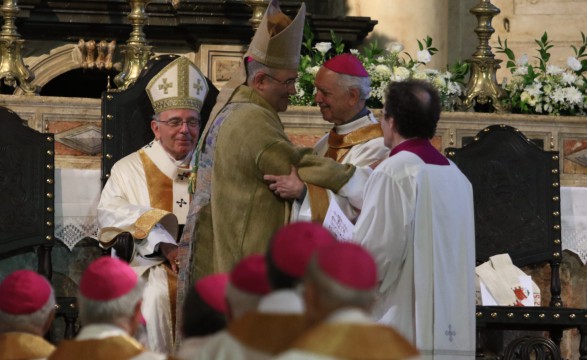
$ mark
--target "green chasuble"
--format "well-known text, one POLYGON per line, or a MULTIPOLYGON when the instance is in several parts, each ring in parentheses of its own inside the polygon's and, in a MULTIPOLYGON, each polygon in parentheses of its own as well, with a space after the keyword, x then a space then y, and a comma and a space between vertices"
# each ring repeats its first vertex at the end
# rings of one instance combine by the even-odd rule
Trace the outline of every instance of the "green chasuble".
POLYGON ((238 88, 225 108, 219 113, 206 136, 204 146, 200 155, 196 193, 196 222, 193 248, 195 252, 194 269, 195 279, 212 273, 229 271, 237 261, 250 254, 265 252, 269 241, 275 231, 287 223, 290 215, 291 203, 275 195, 263 179, 264 174, 286 175, 290 173, 292 165, 298 168, 298 174, 304 182, 337 191, 351 178, 356 168, 347 164, 340 164, 332 159, 316 155, 312 149, 297 147, 289 140, 279 117, 272 107, 253 90, 245 85, 238 88))

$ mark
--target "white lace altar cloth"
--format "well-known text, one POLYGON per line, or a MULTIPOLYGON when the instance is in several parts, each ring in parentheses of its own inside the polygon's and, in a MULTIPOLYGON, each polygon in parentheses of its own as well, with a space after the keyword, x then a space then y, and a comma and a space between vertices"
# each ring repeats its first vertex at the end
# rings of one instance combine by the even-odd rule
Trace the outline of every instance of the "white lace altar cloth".
POLYGON ((587 264, 587 187, 561 187, 561 222, 562 242, 563 250, 567 250, 576 254, 581 260, 583 264, 587 264))
POLYGON ((55 174, 55 237, 66 245, 71 250, 81 240, 87 237, 97 238, 98 229, 97 220, 97 207, 100 197, 101 189, 100 170, 72 169, 56 169, 55 174))

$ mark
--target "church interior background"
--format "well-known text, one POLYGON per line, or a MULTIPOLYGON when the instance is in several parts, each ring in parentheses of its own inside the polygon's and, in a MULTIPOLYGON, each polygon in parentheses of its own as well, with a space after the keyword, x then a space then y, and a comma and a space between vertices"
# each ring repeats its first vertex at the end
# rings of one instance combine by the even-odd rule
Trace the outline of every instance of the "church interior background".
MULTIPOLYGON (((16 112, 29 127, 43 133, 53 133, 55 141, 55 215, 52 283, 60 296, 75 296, 80 275, 87 264, 101 253, 96 244, 96 207, 101 188, 102 128, 101 95, 108 89, 115 90, 131 86, 145 59, 161 54, 185 55, 195 62, 218 88, 226 82, 254 31, 255 17, 265 0, 89 0, 77 1, 5 0, 1 12, 4 20, 0 36, 0 105, 16 112)), ((585 27, 587 0, 329 0, 307 0, 307 19, 316 41, 330 41, 331 29, 350 47, 358 48, 375 39, 382 48, 392 42, 401 42, 407 52, 416 53, 418 40, 430 35, 439 51, 428 67, 443 68, 457 61, 470 59, 480 40, 474 31, 479 19, 469 11, 476 5, 491 3, 500 10, 491 23, 495 32, 488 43, 494 48, 498 38, 506 39, 517 54, 535 55, 535 40, 546 31, 554 46, 552 62, 562 64, 572 55, 570 45, 576 43, 585 27)), ((587 150, 587 118, 471 112, 443 113, 434 142, 439 149, 463 145, 463 140, 491 124, 504 123, 519 128, 528 136, 561 153, 561 196, 573 200, 561 214, 570 221, 563 228, 563 297, 569 306, 587 307, 587 234, 587 225, 581 228, 578 218, 587 216, 587 163, 582 155, 587 150)), ((282 115, 286 130, 295 143, 310 146, 329 128, 315 108, 292 107, 282 115)), ((0 279, 13 270, 21 268, 36 269, 36 255, 30 251, 0 255, 0 279)), ((578 341, 574 335, 563 341, 563 354, 577 353, 578 341)), ((280 7, 292 15, 299 7, 301 0, 283 0, 280 7)), ((497 71, 496 80, 501 83, 508 74, 503 67, 497 71)), ((536 278, 541 278, 544 269, 529 269, 536 278)), ((495 58, 506 60, 502 53, 495 58)))

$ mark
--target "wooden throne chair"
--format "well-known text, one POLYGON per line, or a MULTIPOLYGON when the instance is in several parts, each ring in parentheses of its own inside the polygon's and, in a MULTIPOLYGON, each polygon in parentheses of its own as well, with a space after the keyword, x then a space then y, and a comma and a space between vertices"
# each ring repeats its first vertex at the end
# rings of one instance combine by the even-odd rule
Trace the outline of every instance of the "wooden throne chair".
POLYGON ((535 264, 550 263, 550 285, 547 293, 542 289, 542 302, 550 296, 547 306, 531 307, 501 306, 477 306, 476 313, 477 341, 477 358, 484 356, 486 330, 511 330, 538 331, 549 336, 527 337, 517 339, 505 348, 505 359, 525 359, 531 353, 535 355, 547 350, 552 351, 549 359, 560 359, 560 344, 564 329, 578 329, 580 336, 580 359, 587 359, 587 310, 565 307, 561 295, 560 267, 562 256, 560 204, 559 157, 558 151, 545 151, 537 146, 517 129, 504 125, 494 125, 481 130, 469 144, 460 148, 449 148, 445 150, 447 157, 453 160, 473 185, 476 235, 476 260, 479 265, 494 255, 508 253, 515 265, 520 268, 535 264))
MULTIPOLYGON (((19 254, 35 252, 38 264, 36 271, 44 276, 50 281, 53 275, 52 250, 55 243, 54 232, 55 201, 54 196, 54 135, 50 133, 41 133, 28 127, 24 121, 14 112, 4 107, 0 107, 0 120, 2 127, 0 134, 0 259, 7 259, 19 254)), ((56 297, 56 317, 63 317, 65 321, 65 338, 72 338, 75 331, 74 327, 78 314, 76 297, 56 297)))

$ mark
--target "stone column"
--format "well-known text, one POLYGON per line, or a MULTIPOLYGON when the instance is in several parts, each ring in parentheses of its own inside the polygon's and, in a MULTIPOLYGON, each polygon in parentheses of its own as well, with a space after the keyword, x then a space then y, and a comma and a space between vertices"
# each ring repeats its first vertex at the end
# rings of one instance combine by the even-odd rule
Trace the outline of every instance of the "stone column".
POLYGON ((443 69, 446 67, 448 56, 447 42, 448 32, 448 0, 371 0, 367 1, 361 0, 347 0, 348 16, 367 16, 379 22, 366 41, 376 38, 380 47, 386 47, 389 42, 396 41, 403 44, 407 52, 414 56, 418 50, 418 45, 416 40, 425 38, 428 34, 433 40, 433 46, 439 50, 427 67, 443 69))

